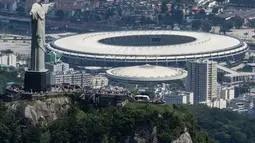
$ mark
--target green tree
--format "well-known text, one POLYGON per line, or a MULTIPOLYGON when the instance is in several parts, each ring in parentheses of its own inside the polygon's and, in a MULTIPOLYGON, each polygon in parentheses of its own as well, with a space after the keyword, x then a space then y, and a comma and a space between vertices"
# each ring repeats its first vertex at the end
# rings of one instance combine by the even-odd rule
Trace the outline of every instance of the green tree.
POLYGON ((223 83, 224 79, 224 76, 225 74, 221 72, 217 74, 217 82, 222 83, 223 83))
POLYGON ((16 142, 21 141, 20 136, 21 138, 21 130, 19 124, 19 120, 16 119, 14 114, 10 110, 9 112, 6 106, 5 106, 3 102, 0 101, 0 115, 1 113, 0 120, 0 142, 4 143, 7 142, 16 142))
POLYGON ((192 29, 195 30, 199 30, 200 29, 202 24, 201 20, 193 20, 191 26, 192 24, 192 29))
POLYGON ((3 50, 0 52, 6 54, 10 54, 15 53, 10 49, 5 49, 7 50, 3 50))
POLYGON ((234 22, 234 27, 238 29, 242 28, 241 27, 244 23, 244 19, 243 19, 239 17, 235 17, 232 19, 234 22))
POLYGON ((18 6, 16 10, 19 14, 24 15, 25 13, 25 8, 22 6, 18 6))
POLYGON ((65 14, 63 10, 58 10, 56 11, 56 15, 61 21, 65 16, 65 14))
POLYGON ((205 21, 202 21, 201 25, 201 29, 206 32, 209 32, 212 28, 212 27, 209 22, 204 20, 205 21))
POLYGON ((174 24, 174 20, 173 20, 171 15, 168 13, 167 15, 166 13, 163 19, 164 19, 164 24, 169 25, 173 25, 174 24))
POLYGON ((221 143, 238 143, 249 142, 253 141, 255 134, 252 130, 255 126, 254 121, 255 121, 255 117, 246 115, 239 114, 235 112, 213 108, 213 109, 208 107, 204 105, 195 105, 193 106, 187 106, 186 108, 192 112, 193 114, 197 119, 198 123, 203 129, 203 130, 207 131, 210 136, 217 141, 221 143))
POLYGON ((234 24, 232 20, 227 20, 226 22, 225 20, 221 26, 221 29, 227 31, 228 31, 233 28, 234 24))
POLYGON ((221 143, 229 143, 231 138, 231 135, 227 134, 224 132, 218 132, 214 134, 213 137, 214 139, 219 141, 221 143))
POLYGON ((143 104, 127 104, 126 106, 117 108, 107 108, 90 112, 85 115, 87 116, 79 116, 79 120, 77 116, 80 112, 72 109, 69 113, 60 118, 53 122, 50 128, 51 142, 80 142, 78 141, 89 142, 134 142, 135 137, 139 136, 147 138, 148 142, 152 142, 152 131, 156 126, 157 132, 157 136, 160 142, 170 142, 176 139, 184 132, 185 126, 192 136, 192 140, 196 143, 201 142, 210 142, 207 134, 202 132, 196 124, 195 119, 181 106, 170 106, 143 104))
POLYGON ((247 142, 247 135, 245 133, 239 132, 234 132, 231 136, 231 143, 240 143, 247 142))
POLYGON ((204 9, 200 9, 199 13, 198 11, 199 16, 204 17, 206 16, 206 13, 204 9))
POLYGON ((110 8, 108 8, 106 12, 106 14, 105 18, 107 19, 114 15, 114 9, 110 8))
POLYGON ((174 21, 180 24, 182 23, 184 14, 183 15, 183 10, 179 9, 177 10, 172 13, 172 17, 174 21))
POLYGON ((212 13, 215 14, 217 14, 219 10, 219 9, 215 7, 215 8, 212 9, 212 13))
POLYGON ((249 27, 255 28, 255 19, 250 20, 248 21, 249 23, 249 27))
POLYGON ((145 25, 146 23, 146 17, 144 16, 143 15, 140 19, 142 25, 145 25))
POLYGON ((163 0, 161 6, 161 13, 166 13, 168 11, 167 2, 166 0, 163 0))
POLYGON ((7 86, 7 84, 6 86, 7 82, 16 82, 16 84, 21 85, 23 85, 23 79, 17 77, 18 73, 13 71, 7 71, 7 69, 0 69, 0 92, 3 92, 5 87, 7 86))

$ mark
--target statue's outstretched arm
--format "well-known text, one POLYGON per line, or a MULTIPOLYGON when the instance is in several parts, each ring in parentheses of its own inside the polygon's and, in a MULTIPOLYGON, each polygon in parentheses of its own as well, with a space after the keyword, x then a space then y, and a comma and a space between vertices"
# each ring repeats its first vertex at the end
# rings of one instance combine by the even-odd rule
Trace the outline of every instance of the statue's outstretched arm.
POLYGON ((47 4, 43 4, 44 10, 45 10, 45 14, 47 14, 50 10, 55 4, 56 3, 49 3, 47 4))

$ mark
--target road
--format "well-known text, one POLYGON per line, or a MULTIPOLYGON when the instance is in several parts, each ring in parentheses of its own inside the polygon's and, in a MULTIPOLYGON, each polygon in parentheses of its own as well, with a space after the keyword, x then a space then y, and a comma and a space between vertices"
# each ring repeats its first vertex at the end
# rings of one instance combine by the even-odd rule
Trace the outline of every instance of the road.
POLYGON ((242 18, 247 19, 251 17, 255 17, 255 9, 251 10, 250 9, 249 13, 242 15, 240 15, 242 18))

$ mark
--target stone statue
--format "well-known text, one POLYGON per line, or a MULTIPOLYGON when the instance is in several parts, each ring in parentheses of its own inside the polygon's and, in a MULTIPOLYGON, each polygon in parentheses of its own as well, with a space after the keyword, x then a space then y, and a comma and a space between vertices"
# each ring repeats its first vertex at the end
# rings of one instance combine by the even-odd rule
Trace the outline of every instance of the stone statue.
POLYGON ((44 0, 39 0, 39 1, 34 3, 30 12, 31 20, 32 35, 31 50, 31 70, 40 72, 41 71, 45 71, 44 59, 45 55, 45 31, 45 16, 49 10, 50 8, 54 6, 54 3, 44 4, 44 0))

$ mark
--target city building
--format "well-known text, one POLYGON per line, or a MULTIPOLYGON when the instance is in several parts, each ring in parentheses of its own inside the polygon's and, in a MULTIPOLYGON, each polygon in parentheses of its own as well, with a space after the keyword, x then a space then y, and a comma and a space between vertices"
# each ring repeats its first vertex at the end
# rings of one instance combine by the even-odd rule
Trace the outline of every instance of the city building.
POLYGON ((46 53, 45 54, 45 62, 55 63, 56 62, 60 62, 60 60, 62 56, 62 54, 60 54, 53 52, 48 52, 46 53))
MULTIPOLYGON (((71 71, 67 71, 69 72, 64 72, 63 81, 66 85, 67 84, 73 85, 73 82, 72 77, 75 76, 75 72, 71 71)), ((76 79, 76 78, 75 77, 75 79, 76 79)))
POLYGON ((18 0, 2 0, 0 4, 0 9, 7 11, 15 11, 18 5, 18 0))
POLYGON ((255 82, 255 73, 251 72, 239 72, 229 68, 219 65, 217 65, 217 68, 218 72, 224 73, 224 77, 223 79, 225 83, 225 84, 230 85, 240 85, 245 83, 254 82, 255 82))
POLYGON ((17 58, 15 54, 11 53, 1 53, 0 56, 0 63, 1 65, 5 65, 9 66, 16 67, 17 63, 17 58))
POLYGON ((102 88, 102 87, 106 87, 108 84, 108 78, 104 76, 100 75, 96 76, 95 76, 91 78, 91 87, 95 89, 102 88))
POLYGON ((90 86, 91 82, 91 76, 90 74, 85 72, 86 71, 78 71, 68 70, 70 71, 52 72, 51 75, 51 85, 56 85, 65 84, 63 83, 73 85, 86 86, 90 86))
POLYGON ((249 93, 247 97, 250 102, 250 108, 253 109, 255 108, 255 94, 254 93, 250 93, 250 95, 249 93))
POLYGON ((188 74, 187 78, 186 79, 186 89, 189 91, 194 93, 194 103, 197 103, 210 101, 215 98, 217 97, 217 63, 212 61, 206 60, 195 60, 197 61, 188 62, 187 66, 188 74))
POLYGON ((219 94, 221 99, 229 101, 233 99, 234 99, 235 95, 235 87, 233 86, 224 86, 226 87, 221 87, 219 92, 221 92, 219 94))
POLYGON ((64 83, 64 74, 65 76, 64 72, 53 72, 55 73, 51 73, 51 85, 59 85, 64 83))
POLYGON ((248 113, 249 111, 249 110, 253 109, 254 106, 252 101, 250 100, 254 98, 247 97, 249 96, 246 94, 242 94, 244 95, 241 95, 237 98, 232 99, 230 103, 228 104, 227 109, 233 111, 240 113, 248 113))
POLYGON ((64 72, 69 71, 69 64, 61 62, 46 62, 45 65, 46 69, 47 69, 51 72, 62 72, 60 71, 64 72))
POLYGON ((214 108, 218 108, 223 109, 227 107, 227 101, 223 99, 219 98, 216 98, 212 100, 208 100, 207 102, 201 102, 201 104, 205 104, 209 107, 214 108))
POLYGON ((166 104, 193 104, 194 99, 193 98, 193 94, 192 92, 180 91, 171 91, 163 95, 163 100, 164 100, 166 104))
POLYGON ((4 65, 8 65, 8 56, 6 55, 1 55, 0 58, 0 64, 4 65))
POLYGON ((229 0, 229 1, 228 5, 234 7, 239 7, 250 8, 254 8, 255 6, 255 1, 253 0, 229 0))
POLYGON ((128 100, 131 95, 131 93, 127 90, 121 87, 115 86, 108 86, 98 89, 94 89, 93 93, 95 93, 95 98, 94 102, 96 102, 97 106, 99 106, 104 107, 113 105, 116 106, 122 106, 126 104, 128 100))

